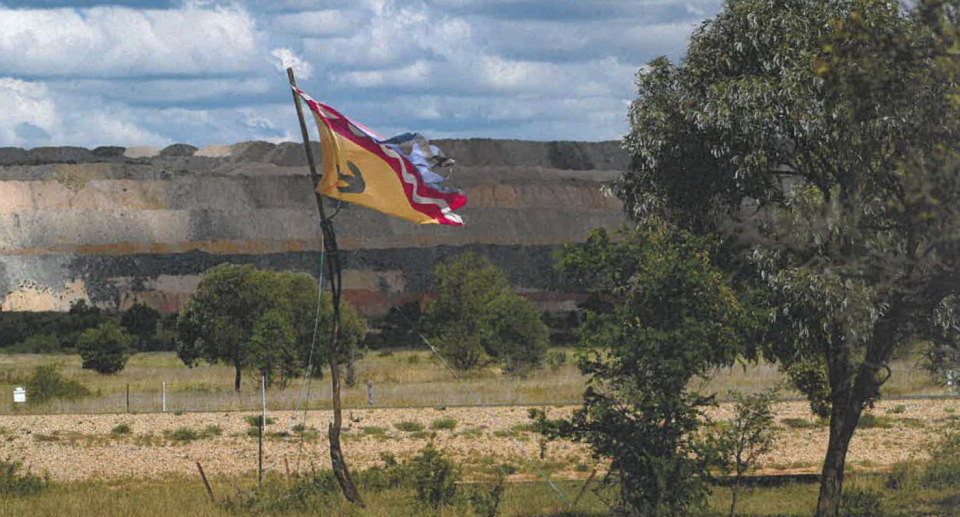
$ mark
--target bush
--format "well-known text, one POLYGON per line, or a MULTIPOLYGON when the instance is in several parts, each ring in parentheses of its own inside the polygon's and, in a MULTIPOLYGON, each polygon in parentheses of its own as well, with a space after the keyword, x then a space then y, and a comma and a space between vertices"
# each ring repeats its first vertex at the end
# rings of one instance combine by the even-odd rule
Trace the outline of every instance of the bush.
MULTIPOLYGON (((262 427, 262 415, 257 415, 255 416, 249 416, 243 417, 248 425, 254 427, 262 427)), ((270 425, 274 424, 275 420, 271 417, 266 417, 266 424, 270 425)))
POLYGON ((275 478, 267 478, 261 486, 255 488, 245 496, 241 495, 235 500, 228 500, 222 505, 225 509, 241 514, 284 514, 314 511, 318 508, 330 507, 338 492, 337 482, 332 472, 325 470, 317 473, 311 477, 299 479, 291 486, 275 478))
POLYGON ((77 341, 77 348, 83 361, 82 368, 91 369, 102 374, 113 374, 122 370, 129 358, 131 348, 134 338, 128 334, 115 322, 107 322, 94 329, 88 329, 81 334, 77 341))
POLYGON ((172 432, 168 431, 164 433, 166 437, 174 441, 182 443, 188 443, 199 438, 200 436, 193 428, 183 426, 185 427, 179 427, 172 432))
POLYGON ((21 473, 22 465, 20 462, 0 461, 0 495, 21 496, 25 496, 37 494, 50 485, 49 477, 42 478, 30 473, 21 473))
POLYGON ((889 413, 896 414, 901 414, 905 413, 906 409, 906 406, 902 404, 899 404, 889 410, 889 413))
POLYGON ((872 428, 878 428, 887 429, 893 427, 893 420, 889 417, 879 415, 875 415, 871 413, 864 413, 861 417, 859 424, 859 428, 863 429, 872 428))
POLYGON ((28 404, 37 405, 56 399, 77 400, 89 395, 90 391, 77 381, 67 379, 61 375, 57 365, 42 365, 35 367, 25 383, 28 404))
POLYGON ((457 419, 450 417, 444 417, 446 418, 437 419, 432 422, 430 428, 434 430, 452 430, 456 428, 457 424, 457 419))
POLYGON ((111 433, 113 435, 126 435, 131 433, 131 427, 127 424, 120 424, 112 428, 111 433))
POLYGON ((402 421, 394 424, 394 426, 397 429, 404 432, 419 432, 425 429, 424 425, 418 422, 414 421, 402 421))
POLYGON ((499 507, 504 490, 505 476, 501 471, 497 476, 495 483, 491 486, 479 487, 473 488, 468 498, 475 513, 478 517, 495 517, 499 512, 499 507))
POLYGON ((30 336, 23 341, 15 345, 8 350, 11 352, 21 353, 48 354, 59 353, 63 352, 60 339, 56 334, 50 333, 38 334, 30 336))
POLYGON ((915 476, 912 468, 910 464, 903 462, 897 462, 893 467, 891 471, 887 476, 884 485, 886 489, 897 490, 906 488, 911 485, 915 476))
POLYGON ((919 477, 919 482, 924 488, 937 489, 954 486, 960 483, 960 433, 955 432, 944 436, 930 447, 931 460, 926 465, 919 477))
POLYGON ((410 460, 410 475, 415 493, 416 501, 422 505, 437 511, 445 505, 451 504, 455 500, 459 475, 452 462, 445 457, 442 452, 435 449, 431 444, 422 450, 419 455, 410 460))
POLYGON ((841 509, 840 513, 842 517, 874 517, 882 515, 882 493, 878 490, 853 486, 848 488, 842 493, 841 509))
POLYGON ((806 429, 815 427, 817 425, 815 423, 805 419, 801 418, 785 418, 780 422, 784 425, 790 428, 799 429, 806 429))
POLYGON ((547 355, 546 362, 549 367, 552 371, 556 371, 566 364, 567 360, 567 353, 563 350, 551 350, 547 355))

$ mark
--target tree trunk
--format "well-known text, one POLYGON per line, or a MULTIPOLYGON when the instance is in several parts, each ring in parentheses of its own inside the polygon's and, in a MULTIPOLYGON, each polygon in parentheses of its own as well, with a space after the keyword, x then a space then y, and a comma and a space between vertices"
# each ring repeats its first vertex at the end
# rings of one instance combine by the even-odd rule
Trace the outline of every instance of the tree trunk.
POLYGON ((237 364, 235 367, 235 393, 239 393, 241 389, 241 367, 237 364))
POLYGON ((834 404, 831 414, 830 429, 828 447, 822 470, 818 503, 816 517, 839 517, 845 461, 849 446, 862 412, 862 403, 852 401, 846 405, 834 404))
POLYGON ((734 483, 731 489, 732 491, 732 498, 730 510, 730 517, 735 517, 736 513, 735 512, 738 496, 740 481, 740 477, 739 472, 734 481, 734 483))

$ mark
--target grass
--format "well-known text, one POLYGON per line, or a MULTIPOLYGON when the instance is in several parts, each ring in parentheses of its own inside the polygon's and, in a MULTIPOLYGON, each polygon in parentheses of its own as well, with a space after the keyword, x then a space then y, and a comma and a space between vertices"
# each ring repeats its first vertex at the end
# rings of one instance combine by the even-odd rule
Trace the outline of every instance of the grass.
POLYGON ((456 428, 457 424, 457 419, 450 417, 444 417, 446 418, 436 419, 431 423, 430 428, 433 430, 452 430, 456 428))
MULTIPOLYGON (((174 476, 157 480, 94 481, 54 484, 33 496, 0 496, 0 517, 10 517, 28 515, 35 517, 76 517, 90 515, 106 517, 149 517, 173 515, 180 517, 231 517, 239 515, 226 509, 222 502, 235 499, 238 489, 246 490, 257 484, 254 475, 238 477, 212 476, 211 483, 218 503, 212 504, 197 477, 174 476)), ((849 475, 845 484, 847 491, 882 491, 884 516, 895 517, 921 515, 960 516, 960 488, 896 490, 884 489, 884 478, 879 476, 849 475)), ((586 490, 575 514, 567 512, 557 496, 545 482, 507 483, 500 509, 500 517, 598 517, 609 514, 609 510, 592 490, 586 490)), ((746 517, 811 516, 816 502, 818 485, 812 483, 746 488, 741 493, 737 507, 739 515, 746 517)), ((338 496, 328 505, 318 506, 302 511, 285 511, 283 515, 293 517, 344 515, 350 517, 418 517, 425 514, 413 502, 412 492, 405 489, 389 489, 381 491, 365 491, 364 496, 368 508, 362 511, 347 504, 338 496)), ((729 508, 730 490, 714 486, 705 516, 726 516, 729 508)), ((558 487, 571 499, 581 490, 583 481, 558 481, 558 487)), ((448 517, 464 514, 451 507, 441 515, 448 517)), ((279 475, 273 481, 284 481, 279 475)))
POLYGON ((424 425, 419 422, 413 421, 401 421, 393 424, 396 429, 404 432, 413 433, 420 432, 425 429, 424 425))
MULTIPOLYGON (((107 376, 81 369, 79 355, 0 354, 0 392, 9 392, 23 381, 24 373, 41 364, 59 364, 64 378, 77 381, 90 390, 91 395, 75 401, 60 400, 37 407, 15 408, 9 397, 0 399, 0 413, 126 413, 126 386, 130 385, 130 412, 160 412, 162 382, 167 382, 167 409, 169 413, 230 410, 257 411, 261 403, 259 380, 254 374, 243 375, 240 394, 233 391, 234 371, 229 365, 210 365, 202 363, 193 368, 186 368, 173 352, 135 354, 121 373, 107 376)), ((375 385, 375 407, 442 407, 477 404, 538 405, 548 406, 581 401, 585 381, 571 360, 555 369, 543 368, 521 378, 504 375, 493 367, 463 374, 463 386, 426 351, 394 350, 389 353, 367 353, 356 365, 357 384, 343 388, 344 408, 367 408, 367 379, 375 385)), ((717 370, 709 379, 695 381, 693 388, 702 391, 724 393, 734 389, 746 393, 759 392, 786 379, 774 365, 760 364, 717 370)), ((892 362, 893 377, 883 388, 883 395, 946 395, 948 390, 933 384, 926 373, 916 368, 914 359, 908 359, 892 362)), ((298 404, 299 382, 284 391, 275 386, 267 391, 268 404, 273 409, 292 409, 298 404)), ((311 408, 328 408, 330 401, 330 387, 328 381, 315 380, 311 386, 311 408)), ((785 389, 783 397, 799 397, 798 393, 785 389)))

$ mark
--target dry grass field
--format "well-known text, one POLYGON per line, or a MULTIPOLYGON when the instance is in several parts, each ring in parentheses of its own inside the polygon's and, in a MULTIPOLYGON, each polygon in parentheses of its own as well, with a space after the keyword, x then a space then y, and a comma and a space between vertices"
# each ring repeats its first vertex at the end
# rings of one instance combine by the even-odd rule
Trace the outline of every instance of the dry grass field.
MULTIPOLYGON (((195 461, 200 461, 210 473, 233 476, 245 475, 256 469, 258 449, 256 431, 248 422, 256 413, 218 412, 214 413, 79 415, 8 415, 0 417, 0 457, 22 461, 31 471, 48 473, 56 481, 142 479, 196 473, 195 461)), ((483 478, 505 465, 513 480, 536 480, 538 468, 558 479, 585 478, 596 465, 585 448, 569 442, 541 443, 539 435, 532 432, 525 407, 459 408, 349 409, 343 439, 345 453, 353 468, 364 469, 382 464, 385 453, 400 459, 411 457, 430 442, 450 455, 475 478, 483 478)), ((952 401, 945 400, 884 401, 874 408, 852 442, 847 462, 849 469, 864 472, 886 471, 896 462, 926 459, 927 445, 948 431, 960 429, 960 418, 952 401)), ((302 441, 295 424, 303 425, 302 415, 286 411, 270 411, 264 448, 265 464, 276 472, 307 471, 328 466, 325 430, 332 414, 325 410, 307 411, 302 441)), ((761 472, 769 474, 816 473, 825 453, 827 428, 815 419, 804 402, 782 402, 775 407, 781 437, 775 448, 761 460, 761 472)), ((732 407, 724 403, 710 415, 715 419, 727 418, 732 407)), ((544 407, 550 415, 568 414, 572 407, 544 407)))
MULTIPOLYGON (((126 389, 130 389, 130 412, 160 412, 162 384, 167 383, 167 411, 221 411, 254 410, 260 406, 259 379, 253 374, 245 374, 240 395, 233 391, 234 372, 230 366, 202 364, 193 368, 186 368, 173 353, 149 353, 134 355, 121 373, 107 376, 81 369, 79 355, 0 355, 0 413, 117 413, 126 411, 126 389), (78 401, 58 401, 39 407, 14 407, 12 392, 37 364, 59 363, 64 375, 87 386, 95 394, 78 401)), ((344 390, 345 407, 367 407, 366 381, 374 382, 375 407, 425 407, 471 405, 550 405, 578 403, 585 381, 574 365, 574 351, 567 351, 568 361, 557 369, 544 368, 522 378, 505 375, 493 368, 462 374, 463 382, 458 382, 428 351, 393 351, 389 352, 368 352, 356 365, 356 385, 344 390)), ((775 366, 760 364, 722 370, 694 387, 709 392, 717 392, 722 400, 730 389, 754 393, 785 381, 775 366)), ((933 384, 928 375, 915 366, 915 361, 903 360, 892 364, 894 375, 882 390, 887 397, 918 396, 947 396, 949 391, 933 384)), ((272 388, 268 391, 268 404, 275 409, 293 409, 300 398, 300 380, 283 390, 272 388)), ((329 381, 326 377, 310 381, 309 408, 328 408, 330 397, 329 381)), ((800 397, 798 393, 786 389, 781 396, 788 398, 800 397)))

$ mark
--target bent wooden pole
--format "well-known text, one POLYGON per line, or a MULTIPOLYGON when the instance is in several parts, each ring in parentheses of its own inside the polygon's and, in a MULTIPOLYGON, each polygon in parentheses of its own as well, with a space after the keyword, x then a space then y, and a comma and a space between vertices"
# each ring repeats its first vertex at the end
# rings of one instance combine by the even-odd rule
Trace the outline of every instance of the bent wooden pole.
MULTIPOLYGON (((326 215, 321 196, 318 191, 320 179, 311 148, 300 97, 294 90, 293 95, 307 158, 313 182, 316 201, 321 220, 321 230, 323 234, 324 252, 328 255, 326 260, 333 307, 333 326, 330 344, 329 363, 331 372, 332 392, 333 421, 328 428, 329 445, 332 469, 344 495, 347 500, 360 506, 365 506, 351 476, 342 452, 340 441, 342 422, 341 391, 338 358, 341 352, 339 345, 340 317, 341 269, 336 238, 331 221, 326 215)), ((292 68, 286 68, 291 87, 296 87, 296 80, 292 68)))

